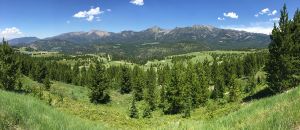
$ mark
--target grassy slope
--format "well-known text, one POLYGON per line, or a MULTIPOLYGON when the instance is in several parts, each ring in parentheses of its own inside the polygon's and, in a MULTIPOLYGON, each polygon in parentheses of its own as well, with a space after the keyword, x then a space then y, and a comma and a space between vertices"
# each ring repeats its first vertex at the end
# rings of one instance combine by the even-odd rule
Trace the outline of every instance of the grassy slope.
POLYGON ((246 104, 238 111, 232 113, 226 116, 210 121, 191 121, 177 122, 170 125, 160 129, 201 129, 212 130, 219 129, 223 130, 230 129, 268 130, 268 129, 273 130, 288 130, 292 129, 299 128, 300 122, 300 86, 288 92, 278 95, 264 99, 259 100, 246 104))
POLYGON ((95 123, 88 121, 83 120, 73 116, 67 115, 54 109, 46 104, 35 98, 27 95, 23 95, 10 92, 6 92, 0 89, 0 129, 33 129, 31 130, 40 129, 48 129, 48 130, 52 129, 58 130, 62 129, 69 130, 77 129, 81 130, 92 129, 105 129, 105 127, 95 123))
MULTIPOLYGON (((214 109, 214 105, 209 105, 209 107, 197 109, 192 114, 191 119, 184 119, 179 115, 163 116, 160 111, 155 111, 152 119, 132 119, 128 118, 128 109, 130 106, 130 95, 121 95, 116 92, 112 91, 112 103, 105 105, 95 105, 88 102, 88 89, 83 87, 65 84, 60 82, 54 82, 53 86, 50 91, 52 99, 52 107, 46 104, 48 92, 44 92, 44 102, 29 95, 24 95, 0 91, 0 128, 5 129, 11 128, 34 129, 103 129, 103 127, 129 129, 188 129, 291 129, 300 124, 300 88, 297 88, 287 93, 243 104, 239 110, 240 105, 233 104, 229 104, 213 111, 208 111, 208 109, 214 109), (64 99, 62 102, 58 102, 59 95, 63 95, 64 99), (225 117, 224 113, 231 113, 225 117), (210 116, 215 117, 210 120, 210 116), (97 126, 94 122, 97 122, 97 126)), ((38 86, 41 85, 27 78, 23 78, 24 86, 38 86)), ((141 101, 138 107, 142 110, 141 101)))

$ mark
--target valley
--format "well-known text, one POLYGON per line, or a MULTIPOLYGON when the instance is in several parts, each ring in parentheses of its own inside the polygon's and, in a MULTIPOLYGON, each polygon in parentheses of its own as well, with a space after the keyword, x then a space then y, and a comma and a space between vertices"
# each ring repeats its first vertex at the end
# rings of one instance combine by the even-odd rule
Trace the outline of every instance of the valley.
POLYGON ((82 0, 71 1, 67 0, 46 0, 42 1, 32 0, 17 1, 13 0, 0 0, 0 37, 4 37, 0 44, 0 130, 145 130, 298 130, 300 126, 300 18, 299 1, 286 1, 282 2, 253 0, 249 1, 208 1, 178 0, 174 1, 126 0, 122 1, 82 0))

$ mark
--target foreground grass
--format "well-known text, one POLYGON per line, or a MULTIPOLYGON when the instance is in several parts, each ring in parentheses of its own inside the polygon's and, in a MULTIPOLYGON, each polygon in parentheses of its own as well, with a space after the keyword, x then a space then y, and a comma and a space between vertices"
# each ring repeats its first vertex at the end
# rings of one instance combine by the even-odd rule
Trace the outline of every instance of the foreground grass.
POLYGON ((23 95, 6 91, 0 90, 0 129, 27 129, 33 130, 37 129, 52 130, 75 130, 98 129, 104 129, 106 128, 98 124, 80 119, 74 116, 67 115, 54 109, 46 104, 35 98, 27 95, 23 95))

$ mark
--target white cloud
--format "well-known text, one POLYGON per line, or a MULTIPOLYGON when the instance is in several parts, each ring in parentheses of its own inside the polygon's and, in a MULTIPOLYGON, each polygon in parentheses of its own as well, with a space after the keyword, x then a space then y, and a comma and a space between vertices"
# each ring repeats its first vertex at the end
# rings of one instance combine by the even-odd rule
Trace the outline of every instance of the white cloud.
POLYGON ((268 14, 269 16, 276 15, 277 14, 277 10, 274 10, 268 14))
POLYGON ((270 12, 269 8, 264 8, 266 9, 263 9, 258 13, 262 15, 265 14, 266 14, 270 12))
POLYGON ((239 25, 225 26, 221 26, 221 28, 227 29, 231 29, 241 31, 251 32, 254 33, 271 34, 273 27, 273 23, 269 21, 265 22, 262 22, 250 23, 250 25, 239 25))
POLYGON ((274 22, 276 22, 280 20, 280 18, 276 17, 274 18, 269 19, 269 21, 274 22))
POLYGON ((226 17, 233 18, 234 19, 238 19, 239 16, 234 12, 230 12, 222 14, 226 17))
POLYGON ((23 33, 20 31, 21 30, 15 27, 10 27, 12 28, 6 28, 2 31, 0 32, 0 36, 3 37, 7 38, 8 39, 14 38, 22 36, 23 33))
POLYGON ((225 18, 221 17, 216 18, 221 21, 225 20, 225 18))
POLYGON ((266 9, 262 9, 262 10, 253 16, 258 17, 260 16, 258 15, 263 15, 267 14, 268 16, 272 16, 277 14, 277 10, 274 10, 272 11, 268 8, 264 8, 266 9))
POLYGON ((104 12, 100 10, 100 7, 95 7, 97 8, 91 8, 90 10, 86 11, 80 11, 77 13, 73 15, 73 17, 78 18, 84 18, 88 21, 93 21, 95 17, 96 16, 97 16, 103 13, 104 12))
POLYGON ((129 2, 135 5, 142 6, 144 5, 144 0, 132 0, 129 2))
POLYGON ((108 12, 109 12, 113 11, 110 9, 105 10, 108 12))
POLYGON ((267 35, 271 34, 273 28, 267 27, 230 27, 226 29, 231 29, 240 31, 244 31, 249 32, 256 33, 269 34, 267 35))

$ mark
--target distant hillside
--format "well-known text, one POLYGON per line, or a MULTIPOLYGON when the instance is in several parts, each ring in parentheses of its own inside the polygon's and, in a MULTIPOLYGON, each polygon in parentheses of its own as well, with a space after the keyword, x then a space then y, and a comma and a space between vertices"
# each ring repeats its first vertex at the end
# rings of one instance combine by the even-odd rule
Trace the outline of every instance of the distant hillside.
POLYGON ((228 50, 250 48, 266 48, 270 41, 269 35, 248 32, 217 28, 212 26, 207 26, 197 25, 197 26, 177 28, 169 30, 157 27, 153 27, 139 32, 133 31, 123 31, 119 33, 100 31, 95 30, 88 32, 74 32, 66 33, 56 36, 33 42, 26 46, 30 46, 40 50, 56 50, 65 53, 86 53, 103 52, 111 54, 117 57, 127 56, 140 58, 141 57, 153 57, 164 56, 174 54, 178 54, 196 51, 224 49, 228 50))
POLYGON ((37 38, 38 37, 21 37, 23 38, 18 38, 12 39, 8 41, 9 43, 9 44, 13 45, 22 44, 26 44, 34 42, 41 39, 37 38))

